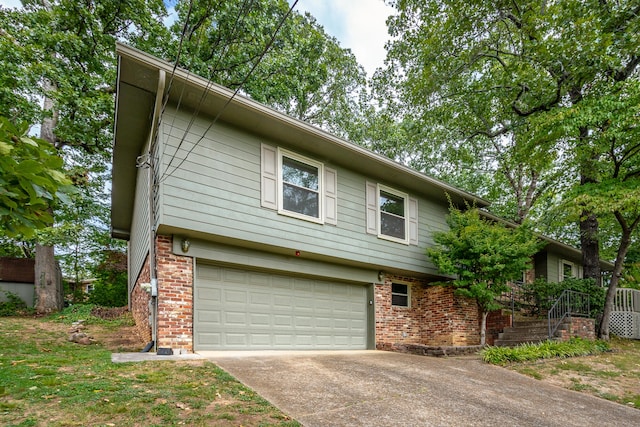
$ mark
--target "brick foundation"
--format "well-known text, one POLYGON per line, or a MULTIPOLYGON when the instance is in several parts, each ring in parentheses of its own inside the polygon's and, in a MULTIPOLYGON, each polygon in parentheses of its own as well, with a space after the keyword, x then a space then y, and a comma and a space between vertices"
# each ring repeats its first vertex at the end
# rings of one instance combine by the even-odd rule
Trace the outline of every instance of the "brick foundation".
POLYGON ((191 257, 176 255, 172 252, 172 237, 160 235, 156 239, 158 288, 158 329, 157 333, 158 347, 166 347, 193 353, 193 261, 191 257))
POLYGON ((413 278, 388 276, 383 284, 376 284, 374 289, 375 307, 375 323, 376 349, 401 351, 411 345, 436 346, 471 346, 479 344, 479 314, 477 304, 471 299, 455 296, 453 288, 429 285, 426 281, 413 278), (393 282, 410 285, 410 307, 393 306, 391 302, 391 286, 393 282))
POLYGON ((149 293, 141 288, 141 283, 150 283, 149 266, 148 257, 140 274, 135 283, 134 288, 130 296, 132 317, 133 316, 138 334, 144 342, 149 342, 152 340, 152 336, 150 312, 150 304, 151 298, 149 293))
MULTIPOLYGON (((172 236, 159 235, 156 239, 156 252, 158 288, 158 315, 157 348, 170 348, 176 351, 193 352, 193 258, 172 254, 172 236)), ((149 260, 147 259, 133 289, 131 296, 131 309, 136 325, 137 331, 144 340, 151 341, 152 335, 150 301, 151 295, 140 286, 144 283, 150 283, 149 260)))
POLYGON ((500 333, 504 331, 505 328, 512 326, 512 322, 511 313, 505 310, 500 310, 491 312, 487 315, 486 326, 486 345, 493 345, 498 338, 500 333))
POLYGON ((587 318, 572 317, 565 321, 563 329, 562 327, 558 332, 560 341, 567 341, 573 337, 577 337, 590 340, 596 340, 595 323, 595 319, 587 318))

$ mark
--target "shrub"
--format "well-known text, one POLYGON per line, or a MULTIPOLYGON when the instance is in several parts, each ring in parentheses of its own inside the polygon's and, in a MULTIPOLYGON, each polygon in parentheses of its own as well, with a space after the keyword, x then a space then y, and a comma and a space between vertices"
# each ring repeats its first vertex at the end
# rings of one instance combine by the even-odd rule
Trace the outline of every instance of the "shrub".
POLYGON ((485 362, 493 364, 502 365, 513 362, 524 362, 558 357, 559 358, 582 356, 600 353, 610 351, 609 343, 605 341, 594 341, 577 338, 572 338, 571 340, 563 342, 551 341, 550 340, 537 344, 528 343, 514 347, 489 347, 481 351, 482 358, 485 362))
POLYGON ((11 292, 2 290, 6 298, 6 301, 0 302, 0 317, 16 316, 29 314, 33 312, 33 308, 29 308, 25 302, 16 294, 11 292))
POLYGON ((565 289, 571 290, 584 293, 589 295, 590 307, 592 317, 596 317, 603 312, 606 295, 606 289, 596 285, 594 279, 580 279, 570 278, 558 283, 552 283, 548 282, 544 279, 537 279, 534 283, 522 285, 524 290, 535 302, 538 314, 544 314, 555 302, 565 289))

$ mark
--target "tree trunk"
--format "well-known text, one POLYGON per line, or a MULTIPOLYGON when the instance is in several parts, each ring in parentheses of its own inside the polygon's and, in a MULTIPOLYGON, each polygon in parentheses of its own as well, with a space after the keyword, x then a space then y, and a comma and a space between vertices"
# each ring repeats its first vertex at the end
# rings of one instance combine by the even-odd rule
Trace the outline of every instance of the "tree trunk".
POLYGON ((580 235, 582 254, 583 276, 586 279, 591 278, 595 280, 598 285, 602 284, 600 263, 599 250, 599 245, 598 232, 599 226, 597 217, 593 214, 584 210, 580 222, 580 235))
POLYGON ((44 246, 36 244, 35 270, 36 274, 35 279, 35 283, 36 303, 35 308, 37 313, 42 314, 58 311, 63 308, 63 294, 60 274, 54 256, 54 248, 51 246, 44 246))
MULTIPOLYGON (((48 313, 61 310, 63 307, 63 291, 61 278, 54 255, 54 247, 37 244, 35 254, 35 277, 36 311, 39 313, 48 313)), ((55 146, 55 140, 54 131, 57 120, 57 113, 51 98, 45 97, 43 106, 44 112, 52 112, 52 117, 48 117, 42 120, 40 138, 55 146)), ((47 80, 45 82, 45 88, 47 92, 54 89, 54 84, 47 80)))
POLYGON ((483 346, 486 344, 486 321, 488 314, 488 312, 483 310, 482 313, 481 325, 480 336, 480 345, 483 346))
POLYGON ((640 222, 640 216, 629 227, 620 213, 616 212, 615 215, 622 228, 622 233, 611 278, 606 296, 602 319, 598 331, 598 338, 605 340, 609 340, 609 332, 610 318, 620 277, 622 272, 624 263, 628 250, 631 245, 631 236, 640 222))
MULTIPOLYGON (((598 219, 595 214, 586 210, 582 210, 579 226, 580 232, 580 240, 582 255, 583 278, 588 279, 594 279, 597 285, 602 285, 599 251, 599 226, 598 219)), ((585 127, 581 127, 579 133, 578 149, 580 154, 580 184, 584 185, 598 182, 596 162, 596 158, 597 154, 593 152, 588 141, 588 129, 585 127)))

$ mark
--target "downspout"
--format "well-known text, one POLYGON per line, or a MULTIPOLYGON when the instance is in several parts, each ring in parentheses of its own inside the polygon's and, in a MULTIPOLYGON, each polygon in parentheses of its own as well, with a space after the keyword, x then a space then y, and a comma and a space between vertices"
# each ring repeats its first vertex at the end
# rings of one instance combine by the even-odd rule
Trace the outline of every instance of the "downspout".
POLYGON ((149 263, 151 294, 152 340, 154 348, 157 352, 158 306, 158 288, 157 271, 155 221, 155 206, 154 202, 156 191, 155 170, 156 166, 154 156, 154 149, 156 144, 165 87, 166 78, 166 74, 164 70, 159 70, 158 84, 154 109, 152 119, 148 147, 149 147, 148 158, 149 167, 148 169, 149 237, 149 263))

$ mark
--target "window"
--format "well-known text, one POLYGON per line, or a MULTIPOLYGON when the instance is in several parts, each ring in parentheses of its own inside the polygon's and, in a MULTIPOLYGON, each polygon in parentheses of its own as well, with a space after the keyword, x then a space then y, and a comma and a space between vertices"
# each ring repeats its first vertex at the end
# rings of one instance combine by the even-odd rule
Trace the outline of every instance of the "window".
POLYGON ((379 193, 380 228, 380 234, 402 240, 406 240, 405 219, 405 212, 406 198, 402 196, 381 189, 379 193))
POLYGON ((416 199, 409 198, 406 194, 383 185, 367 182, 366 186, 367 224, 367 232, 371 234, 376 234, 380 238, 407 244, 418 244, 418 203, 416 199))
POLYGON ((262 144, 261 149, 261 207, 277 210, 281 214, 319 223, 337 224, 337 172, 321 163, 286 150, 262 144))
POLYGON ((392 283, 392 306, 409 307, 409 286, 405 284, 392 283))
POLYGON ((295 158, 289 155, 281 155, 281 176, 280 197, 282 210, 292 213, 314 218, 320 219, 320 209, 321 199, 320 194, 321 178, 321 166, 316 163, 306 162, 295 158))
POLYGON ((559 267, 559 280, 560 282, 566 279, 575 278, 581 278, 581 268, 573 262, 565 260, 560 260, 559 267))

